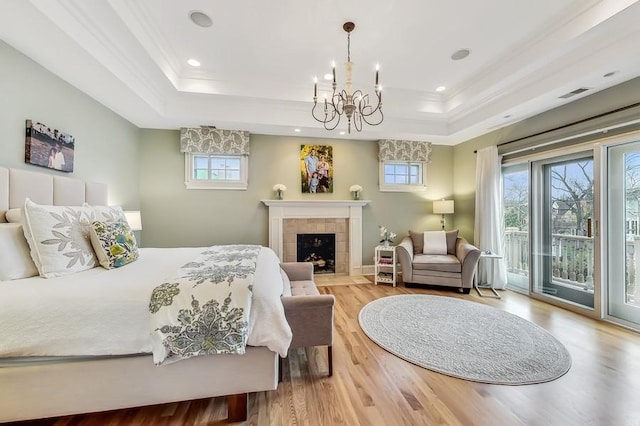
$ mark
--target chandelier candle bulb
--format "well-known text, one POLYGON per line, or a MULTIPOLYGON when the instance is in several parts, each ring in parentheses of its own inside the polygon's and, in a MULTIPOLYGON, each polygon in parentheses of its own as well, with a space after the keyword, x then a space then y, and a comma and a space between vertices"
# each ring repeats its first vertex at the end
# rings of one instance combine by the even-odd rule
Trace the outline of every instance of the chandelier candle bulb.
POLYGON ((334 85, 336 82, 336 75, 335 66, 335 62, 336 61, 332 62, 332 66, 333 80, 334 85))
POLYGON ((376 70, 375 81, 375 85, 378 86, 379 82, 379 64, 376 64, 376 70))
POLYGON ((317 77, 314 77, 314 98, 317 98, 317 77))

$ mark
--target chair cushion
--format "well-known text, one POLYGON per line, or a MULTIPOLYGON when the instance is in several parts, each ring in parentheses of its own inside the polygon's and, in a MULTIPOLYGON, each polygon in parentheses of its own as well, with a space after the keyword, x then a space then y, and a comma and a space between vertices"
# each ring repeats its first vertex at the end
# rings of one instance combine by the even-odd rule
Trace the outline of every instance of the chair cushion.
MULTIPOLYGON (((423 254, 424 236, 424 232, 416 232, 410 230, 409 234, 412 240, 414 250, 414 254, 423 254)), ((459 231, 458 229, 450 231, 446 231, 447 253, 452 255, 456 255, 456 244, 459 231)))
POLYGON ((416 254, 413 259, 412 266, 414 270, 430 270, 448 272, 455 272, 460 273, 462 265, 455 255, 436 255, 416 254))
POLYGON ((305 280, 301 281, 291 281, 291 296, 310 295, 316 295, 320 294, 314 282, 310 280, 305 280))

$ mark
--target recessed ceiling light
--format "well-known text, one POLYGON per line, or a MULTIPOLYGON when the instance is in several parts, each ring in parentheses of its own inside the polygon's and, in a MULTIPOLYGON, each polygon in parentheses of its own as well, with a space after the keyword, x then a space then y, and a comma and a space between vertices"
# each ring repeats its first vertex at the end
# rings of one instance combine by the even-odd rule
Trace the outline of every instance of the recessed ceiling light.
POLYGON ((192 11, 189 15, 190 18, 193 23, 201 27, 210 27, 212 24, 212 20, 208 15, 203 12, 199 11, 192 11))
POLYGON ((198 60, 194 59, 189 59, 187 62, 190 66, 195 67, 199 67, 201 64, 198 60))
POLYGON ((344 131, 340 131, 339 133, 340 135, 344 135, 346 133, 344 131))
POLYGON ((295 127, 294 132, 299 133, 301 132, 301 129, 300 128, 296 128, 295 127))
POLYGON ((610 71, 612 72, 608 72, 602 76, 605 78, 607 78, 612 76, 618 73, 618 71, 610 71))
POLYGON ((469 49, 463 48, 465 49, 460 49, 455 52, 451 55, 451 59, 454 60, 460 60, 465 58, 468 57, 471 51, 469 49))
POLYGON ((507 119, 513 116, 510 114, 508 114, 503 117, 506 119, 507 119))
POLYGON ((446 90, 446 87, 444 86, 440 86, 435 89, 437 93, 438 92, 442 92, 446 90))
POLYGON ((328 74, 324 74, 323 78, 326 80, 332 80, 333 77, 331 73, 326 73, 328 74))

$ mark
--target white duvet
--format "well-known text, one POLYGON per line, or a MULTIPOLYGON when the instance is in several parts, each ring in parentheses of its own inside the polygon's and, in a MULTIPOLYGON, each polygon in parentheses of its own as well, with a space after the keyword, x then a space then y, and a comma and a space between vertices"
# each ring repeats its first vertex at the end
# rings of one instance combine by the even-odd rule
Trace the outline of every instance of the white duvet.
MULTIPOLYGON (((179 267, 198 256, 203 248, 141 248, 139 260, 123 267, 109 270, 99 267, 67 276, 47 279, 37 277, 19 280, 0 282, 0 357, 95 355, 119 355, 151 352, 149 320, 149 298, 154 287, 168 277, 173 276, 179 267)), ((286 355, 292 337, 280 298, 283 286, 278 259, 272 249, 262 248, 258 260, 253 291, 248 340, 250 346, 265 346, 282 356, 286 355)))

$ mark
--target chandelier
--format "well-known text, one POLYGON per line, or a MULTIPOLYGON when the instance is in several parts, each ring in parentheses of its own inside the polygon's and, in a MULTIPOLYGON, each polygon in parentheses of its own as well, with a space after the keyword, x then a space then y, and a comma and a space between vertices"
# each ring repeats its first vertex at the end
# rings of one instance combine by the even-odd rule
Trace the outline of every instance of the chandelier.
POLYGON ((375 84, 375 97, 377 101, 376 106, 369 104, 369 95, 359 90, 352 91, 352 64, 350 56, 350 35, 356 25, 352 22, 346 22, 342 27, 347 33, 347 61, 345 65, 346 69, 345 89, 337 92, 335 61, 333 65, 333 81, 332 86, 333 90, 330 100, 325 93, 323 113, 316 110, 318 106, 317 97, 317 78, 314 78, 314 105, 311 113, 315 119, 323 124, 326 130, 334 130, 338 125, 343 115, 347 117, 348 129, 350 134, 352 122, 357 131, 361 131, 363 122, 373 126, 379 125, 383 121, 382 102, 382 87, 379 83, 379 67, 376 65, 375 84))

